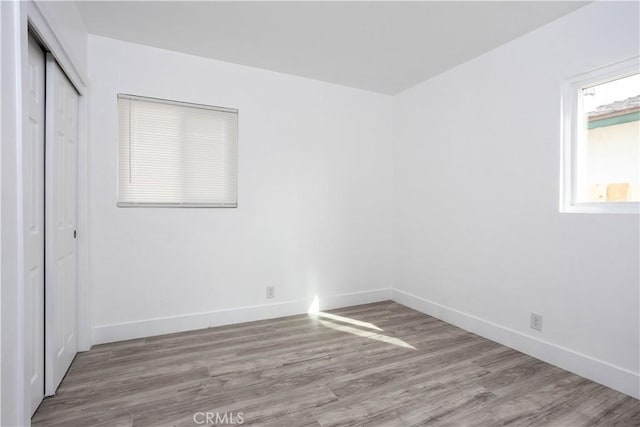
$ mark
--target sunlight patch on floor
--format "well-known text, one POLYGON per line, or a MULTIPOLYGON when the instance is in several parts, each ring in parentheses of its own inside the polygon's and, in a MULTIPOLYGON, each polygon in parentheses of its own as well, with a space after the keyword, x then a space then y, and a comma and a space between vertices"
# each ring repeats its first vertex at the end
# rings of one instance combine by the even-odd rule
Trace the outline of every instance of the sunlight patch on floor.
POLYGON ((320 305, 318 296, 315 295, 307 313, 312 317, 317 319, 323 326, 339 331, 389 344, 395 345, 403 348, 416 349, 413 346, 398 338, 386 336, 379 333, 352 327, 355 326, 369 329, 381 332, 384 330, 372 323, 323 312, 320 311, 320 305))
POLYGON ((386 336, 381 334, 356 328, 326 320, 318 319, 321 324, 326 327, 339 331, 362 337, 405 348, 414 349, 415 351, 415 347, 400 339, 393 337, 386 336))
POLYGON ((325 318, 341 322, 348 323, 353 325, 371 329, 378 331, 382 331, 384 330, 371 323, 349 318, 329 313, 321 312, 320 311, 315 315, 325 318))

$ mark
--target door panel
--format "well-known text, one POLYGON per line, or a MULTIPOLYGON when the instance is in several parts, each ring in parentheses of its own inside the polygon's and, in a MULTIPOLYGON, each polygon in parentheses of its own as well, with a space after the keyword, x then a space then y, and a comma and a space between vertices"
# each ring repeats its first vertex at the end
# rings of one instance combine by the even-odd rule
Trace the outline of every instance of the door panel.
POLYGON ((25 259, 25 321, 26 363, 28 367, 31 414, 35 411, 44 397, 44 274, 45 268, 44 251, 45 233, 44 212, 44 184, 45 126, 45 54, 35 39, 30 34, 28 44, 28 73, 26 105, 27 120, 23 144, 24 198, 23 202, 25 259))
POLYGON ((47 347, 46 374, 46 395, 52 395, 67 371, 77 352, 76 317, 77 313, 76 260, 76 246, 75 231, 76 227, 77 173, 78 97, 79 95, 51 55, 47 55, 46 82, 47 115, 46 150, 46 175, 47 189, 45 203, 46 215, 46 343, 47 347))

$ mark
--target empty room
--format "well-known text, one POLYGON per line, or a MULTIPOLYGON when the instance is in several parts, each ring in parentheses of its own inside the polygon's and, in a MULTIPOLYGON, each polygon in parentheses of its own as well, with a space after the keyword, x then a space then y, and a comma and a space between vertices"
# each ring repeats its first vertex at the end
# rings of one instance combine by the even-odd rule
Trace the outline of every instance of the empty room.
POLYGON ((640 426, 640 1, 69 1, 1 0, 0 5, 0 236, 0 426, 131 427, 248 425, 282 427, 402 426, 640 426))

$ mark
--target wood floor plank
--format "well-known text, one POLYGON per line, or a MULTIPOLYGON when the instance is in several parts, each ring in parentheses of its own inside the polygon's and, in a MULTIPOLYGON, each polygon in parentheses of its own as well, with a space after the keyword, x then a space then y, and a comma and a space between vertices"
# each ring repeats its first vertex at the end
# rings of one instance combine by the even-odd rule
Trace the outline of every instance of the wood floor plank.
POLYGON ((33 426, 194 426, 194 413, 242 416, 245 425, 310 427, 349 426, 557 426, 640 426, 640 406, 637 400, 543 362, 390 301, 332 310, 318 315, 299 315, 100 345, 77 357, 54 397, 45 399, 32 418, 33 426))

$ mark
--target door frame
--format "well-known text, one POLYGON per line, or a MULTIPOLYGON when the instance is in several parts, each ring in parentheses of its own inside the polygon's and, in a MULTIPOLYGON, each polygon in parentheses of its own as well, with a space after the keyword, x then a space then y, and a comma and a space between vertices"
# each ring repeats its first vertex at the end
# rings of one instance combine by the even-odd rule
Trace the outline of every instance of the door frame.
POLYGON ((27 375, 25 329, 29 325, 25 316, 24 273, 24 237, 20 231, 25 226, 22 207, 24 191, 22 141, 26 128, 25 90, 28 67, 28 36, 30 31, 46 50, 52 54, 79 94, 78 116, 77 249, 77 315, 78 351, 88 351, 91 346, 91 328, 89 286, 89 248, 87 214, 88 208, 88 157, 87 124, 88 91, 86 78, 74 62, 64 42, 55 31, 38 4, 32 0, 21 2, 2 2, 2 62, 10 66, 3 69, 3 106, 13 107, 2 111, 3 136, 15 136, 14 140, 3 141, 3 154, 15 159, 15 165, 8 164, 9 168, 2 173, 3 184, 2 211, 2 320, 3 325, 2 338, 3 347, 2 364, 2 390, 11 392, 2 396, 2 422, 19 425, 29 425, 30 415, 30 398, 27 375), (10 279, 11 283, 5 283, 5 279, 10 279), (4 334, 11 329, 11 334, 4 334))

